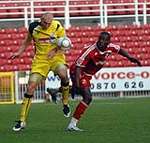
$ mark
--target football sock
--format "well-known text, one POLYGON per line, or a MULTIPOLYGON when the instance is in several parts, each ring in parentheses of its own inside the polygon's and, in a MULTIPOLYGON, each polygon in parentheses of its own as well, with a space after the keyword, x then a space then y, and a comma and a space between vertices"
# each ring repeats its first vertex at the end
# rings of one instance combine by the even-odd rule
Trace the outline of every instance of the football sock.
POLYGON ((79 121, 75 118, 73 116, 70 122, 70 124, 76 126, 76 125, 78 122, 79 121))
POLYGON ((29 109, 31 104, 31 100, 33 99, 24 97, 22 104, 20 116, 20 121, 26 121, 26 119, 28 115, 29 109))
POLYGON ((62 86, 62 99, 63 105, 68 105, 69 99, 69 86, 62 86))
POLYGON ((73 117, 78 120, 80 119, 82 114, 84 113, 88 106, 85 102, 81 101, 76 108, 75 113, 74 111, 73 117))

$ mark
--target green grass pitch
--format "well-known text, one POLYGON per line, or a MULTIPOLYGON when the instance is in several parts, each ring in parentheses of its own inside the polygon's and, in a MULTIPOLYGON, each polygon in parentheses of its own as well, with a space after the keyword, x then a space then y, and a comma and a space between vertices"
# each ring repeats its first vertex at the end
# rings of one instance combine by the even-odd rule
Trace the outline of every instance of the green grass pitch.
MULTIPOLYGON (((136 99, 110 99, 94 100, 85 114, 79 123, 79 127, 86 130, 85 132, 66 132, 65 129, 70 119, 63 117, 62 108, 61 104, 46 103, 40 104, 32 104, 28 121, 27 127, 22 132, 16 133, 12 131, 12 127, 14 124, 14 120, 17 119, 17 116, 20 110, 20 105, 0 105, 0 143, 149 143, 150 141, 150 98, 140 98, 136 99)), ((79 101, 71 101, 71 109, 73 110, 79 101)))

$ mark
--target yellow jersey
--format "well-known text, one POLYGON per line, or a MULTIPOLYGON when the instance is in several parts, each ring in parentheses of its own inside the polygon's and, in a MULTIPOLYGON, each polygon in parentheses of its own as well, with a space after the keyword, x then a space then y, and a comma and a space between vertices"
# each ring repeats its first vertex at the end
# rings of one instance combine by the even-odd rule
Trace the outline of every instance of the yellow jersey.
POLYGON ((34 22, 30 24, 29 29, 30 34, 31 34, 34 41, 35 47, 35 54, 34 58, 32 62, 31 73, 39 73, 45 77, 46 77, 49 71, 51 71, 55 72, 58 66, 59 66, 62 64, 66 64, 65 56, 63 52, 57 52, 55 56, 54 57, 49 59, 48 57, 48 53, 53 49, 58 47, 56 46, 58 45, 50 43, 50 37, 52 36, 56 38, 56 39, 61 37, 65 36, 65 30, 62 26, 59 21, 55 20, 53 20, 51 24, 48 28, 49 29, 42 29, 41 25, 40 27, 40 22, 34 22))
POLYGON ((29 31, 33 38, 36 50, 35 57, 41 58, 45 58, 45 56, 47 57, 48 52, 53 49, 57 47, 57 45, 55 44, 51 44, 50 41, 50 36, 54 36, 56 39, 61 37, 65 36, 65 31, 63 27, 62 26, 59 21, 55 20, 52 20, 52 22, 48 28, 49 29, 42 29, 41 25, 40 27, 40 22, 35 22, 31 23, 29 27, 29 31))

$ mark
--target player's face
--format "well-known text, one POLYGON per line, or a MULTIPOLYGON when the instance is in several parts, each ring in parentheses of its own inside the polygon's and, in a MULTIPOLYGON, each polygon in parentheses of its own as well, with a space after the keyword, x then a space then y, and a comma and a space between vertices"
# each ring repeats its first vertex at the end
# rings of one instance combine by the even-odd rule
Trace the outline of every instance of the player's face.
POLYGON ((41 27, 44 29, 48 29, 48 28, 50 25, 52 21, 52 18, 47 16, 43 17, 41 19, 41 27))
POLYGON ((99 41, 98 41, 100 48, 102 48, 104 51, 106 49, 110 42, 110 37, 106 36, 101 36, 100 38, 99 36, 99 41))
POLYGON ((41 19, 41 27, 44 29, 48 29, 49 25, 50 27, 51 21, 45 19, 41 19))

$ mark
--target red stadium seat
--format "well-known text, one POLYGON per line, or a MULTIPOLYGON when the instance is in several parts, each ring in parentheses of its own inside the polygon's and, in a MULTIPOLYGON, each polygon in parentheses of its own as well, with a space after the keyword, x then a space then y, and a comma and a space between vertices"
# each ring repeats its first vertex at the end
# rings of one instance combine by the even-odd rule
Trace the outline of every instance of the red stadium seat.
POLYGON ((26 65, 22 64, 24 65, 21 64, 19 65, 18 66, 20 71, 30 70, 31 69, 31 65, 26 65))
POLYGON ((24 58, 25 64, 27 65, 31 65, 32 63, 32 58, 24 58))
POLYGON ((90 16, 91 12, 90 14, 90 8, 88 7, 81 7, 79 8, 80 12, 80 15, 85 16, 90 16))
POLYGON ((20 10, 18 9, 10 9, 6 11, 8 12, 8 18, 17 18, 21 17, 20 12, 20 10))
POLYGON ((6 40, 11 39, 11 34, 0 34, 0 40, 6 40))
POLYGON ((79 8, 77 7, 71 7, 69 8, 70 12, 70 16, 79 16, 80 14, 80 13, 76 11, 79 11, 79 8))
POLYGON ((7 64, 7 59, 3 58, 0 58, 0 66, 3 66, 7 64))
POLYGON ((64 7, 56 7, 58 8, 54 8, 54 12, 55 10, 54 15, 54 16, 59 17, 65 16, 64 15, 64 10, 65 12, 64 7), (58 12, 59 10, 59 14, 58 12))
POLYGON ((5 33, 8 34, 17 34, 18 32, 19 31, 15 28, 7 28, 9 29, 5 29, 5 33))
POLYGON ((19 70, 18 66, 14 65, 4 65, 6 66, 2 66, 0 69, 2 71, 6 71, 4 72, 9 71, 18 71, 19 70))
POLYGON ((12 68, 13 71, 18 71, 19 69, 20 68, 16 65, 13 65, 12 68))
POLYGON ((1 72, 5 72, 6 71, 4 66, 0 66, 0 70, 1 72))
POLYGON ((0 9, 0 17, 1 19, 6 18, 8 17, 7 12, 9 12, 5 9, 0 9))
POLYGON ((27 28, 23 27, 19 28, 18 27, 18 32, 23 34, 27 33, 27 28))
POLYGON ((42 13, 43 9, 41 8, 34 8, 35 17, 41 17, 42 15, 42 13))
POLYGON ((55 12, 55 8, 53 7, 43 7, 42 10, 46 12, 55 12))

